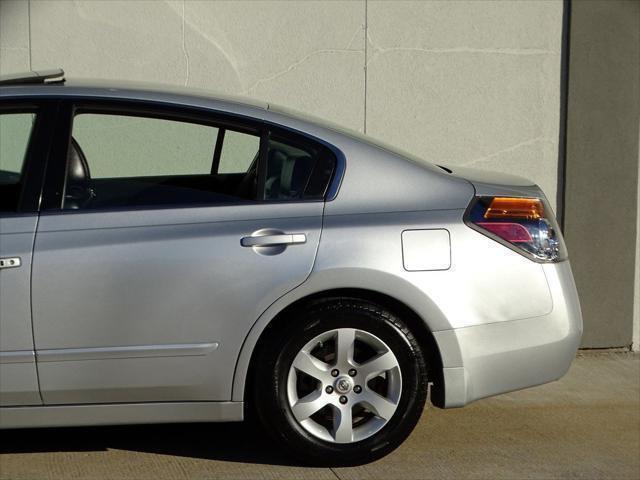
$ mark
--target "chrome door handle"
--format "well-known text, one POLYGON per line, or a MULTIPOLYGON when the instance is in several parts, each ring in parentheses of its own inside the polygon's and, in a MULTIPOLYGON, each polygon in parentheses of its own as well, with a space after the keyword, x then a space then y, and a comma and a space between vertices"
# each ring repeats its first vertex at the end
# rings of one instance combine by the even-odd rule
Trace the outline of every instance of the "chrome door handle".
POLYGON ((306 243, 306 234, 275 234, 273 235, 265 235, 249 236, 241 238, 241 245, 244 247, 253 247, 276 246, 281 245, 302 244, 306 243))
POLYGON ((0 258, 0 269, 15 268, 20 267, 21 265, 21 261, 20 257, 13 257, 9 258, 0 258))

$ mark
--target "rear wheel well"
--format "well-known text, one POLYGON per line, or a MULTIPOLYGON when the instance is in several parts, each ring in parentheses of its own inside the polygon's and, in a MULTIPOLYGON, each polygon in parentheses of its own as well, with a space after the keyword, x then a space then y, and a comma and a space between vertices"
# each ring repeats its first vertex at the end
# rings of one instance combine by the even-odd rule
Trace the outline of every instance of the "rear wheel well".
POLYGON ((284 330, 296 311, 303 309, 313 302, 335 298, 351 298, 368 301, 390 311, 396 315, 406 324, 418 341, 427 362, 428 378, 432 384, 431 393, 431 401, 435 406, 442 407, 444 398, 444 390, 442 364, 440 353, 436 342, 426 323, 415 311, 402 302, 392 297, 379 292, 363 289, 348 288, 329 290, 313 294, 298 300, 285 308, 274 317, 261 334, 252 354, 246 379, 244 391, 244 398, 248 416, 252 416, 250 389, 254 380, 255 360, 258 356, 258 352, 268 344, 269 340, 284 330))

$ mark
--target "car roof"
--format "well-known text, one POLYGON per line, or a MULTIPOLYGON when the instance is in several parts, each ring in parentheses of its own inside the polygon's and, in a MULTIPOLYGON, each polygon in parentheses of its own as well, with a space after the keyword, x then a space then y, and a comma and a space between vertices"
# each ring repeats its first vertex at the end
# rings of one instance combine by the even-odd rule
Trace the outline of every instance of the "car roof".
POLYGON ((145 82, 80 79, 72 79, 61 82, 0 84, 0 97, 72 97, 95 98, 114 98, 132 100, 154 100, 160 102, 177 103, 178 97, 183 97, 184 103, 191 105, 195 104, 200 100, 205 107, 208 100, 230 103, 265 110, 269 107, 267 103, 242 97, 218 93, 214 91, 189 87, 182 87, 166 84, 157 84, 145 82))

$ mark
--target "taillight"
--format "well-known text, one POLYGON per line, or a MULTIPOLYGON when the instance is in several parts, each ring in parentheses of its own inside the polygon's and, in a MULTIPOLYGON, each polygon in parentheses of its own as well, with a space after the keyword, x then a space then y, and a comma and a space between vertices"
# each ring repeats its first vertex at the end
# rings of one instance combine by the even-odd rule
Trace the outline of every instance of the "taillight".
POLYGON ((542 199, 536 198, 504 197, 477 197, 470 207, 466 217, 467 223, 474 229, 537 261, 546 262, 556 262, 566 259, 567 255, 565 246, 554 216, 551 210, 542 199))

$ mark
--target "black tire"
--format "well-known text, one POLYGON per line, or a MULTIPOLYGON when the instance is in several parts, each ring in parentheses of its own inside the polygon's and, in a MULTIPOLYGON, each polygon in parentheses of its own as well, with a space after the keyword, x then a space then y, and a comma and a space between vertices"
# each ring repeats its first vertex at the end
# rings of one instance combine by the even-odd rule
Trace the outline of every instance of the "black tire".
POLYGON ((265 429, 290 452, 300 460, 308 464, 328 466, 355 465, 372 461, 387 454, 399 446, 413 430, 423 411, 427 395, 427 368, 424 357, 415 337, 401 320, 392 313, 372 303, 353 298, 331 298, 317 301, 294 313, 283 323, 283 327, 274 331, 256 354, 253 399, 256 412, 265 429), (287 376, 294 358, 303 346, 318 335, 337 328, 354 328, 371 333, 387 344, 395 355, 401 368, 402 387, 397 409, 386 425, 376 433, 366 439, 353 443, 332 443, 318 438, 302 428, 293 415, 287 399, 287 376))

